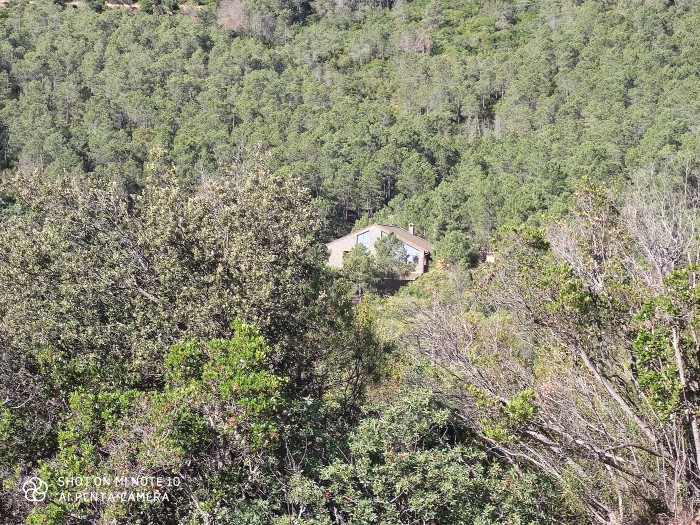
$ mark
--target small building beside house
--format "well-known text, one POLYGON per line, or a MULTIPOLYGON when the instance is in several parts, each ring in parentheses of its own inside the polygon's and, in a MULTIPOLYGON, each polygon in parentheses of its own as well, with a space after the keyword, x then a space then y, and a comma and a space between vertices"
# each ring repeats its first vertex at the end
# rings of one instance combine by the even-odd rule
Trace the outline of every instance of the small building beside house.
POLYGON ((403 242, 410 261, 415 262, 415 269, 407 276, 405 280, 413 280, 428 271, 433 245, 428 241, 416 235, 414 225, 410 223, 408 230, 392 225, 374 224, 330 242, 327 246, 330 252, 328 266, 342 268, 344 255, 359 244, 364 245, 372 255, 376 254, 374 243, 382 237, 392 233, 403 242))

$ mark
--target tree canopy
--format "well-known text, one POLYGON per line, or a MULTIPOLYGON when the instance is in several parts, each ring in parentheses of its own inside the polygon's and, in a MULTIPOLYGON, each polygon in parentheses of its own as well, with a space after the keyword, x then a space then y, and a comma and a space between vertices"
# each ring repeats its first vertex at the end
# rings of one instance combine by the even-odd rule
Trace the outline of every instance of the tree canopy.
POLYGON ((139 0, 55 2, 11 0, 0 5, 0 522, 11 524, 453 525, 528 524, 682 525, 700 517, 700 384, 698 298, 700 180, 698 162, 700 5, 687 1, 278 0, 139 0), (347 254, 342 272, 327 270, 325 242, 371 222, 415 226, 436 247, 430 272, 392 295, 382 285, 407 276, 417 264, 394 235, 378 240, 372 253, 359 245, 347 254), (104 476, 177 479, 163 500, 66 500, 65 478, 104 476), (24 497, 42 486, 49 487, 42 502, 24 497))
POLYGON ((37 169, 51 177, 67 169, 111 179, 115 173, 141 185, 149 166, 172 167, 186 189, 222 169, 240 172, 266 151, 270 169, 298 177, 318 201, 326 239, 347 232, 356 218, 370 214, 387 223, 416 224, 451 262, 471 263, 501 225, 536 224, 542 212, 564 213, 582 176, 598 182, 620 180, 635 171, 682 159, 694 166, 697 146, 693 124, 697 119, 697 44, 693 35, 699 11, 692 3, 577 2, 481 3, 473 1, 244 2, 228 0, 217 8, 209 7, 176 15, 109 9, 102 13, 45 3, 21 3, 3 11, 0 41, 0 167, 30 173, 37 169), (240 21, 232 26, 216 24, 226 13, 240 21))

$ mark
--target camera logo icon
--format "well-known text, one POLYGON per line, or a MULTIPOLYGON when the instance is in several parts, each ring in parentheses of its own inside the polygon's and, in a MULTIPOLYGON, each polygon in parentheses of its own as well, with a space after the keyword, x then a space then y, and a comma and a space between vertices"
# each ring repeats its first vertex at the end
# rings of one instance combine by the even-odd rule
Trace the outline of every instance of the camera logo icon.
POLYGON ((48 491, 48 485, 41 478, 34 476, 26 480, 22 486, 26 500, 30 502, 43 502, 48 491))

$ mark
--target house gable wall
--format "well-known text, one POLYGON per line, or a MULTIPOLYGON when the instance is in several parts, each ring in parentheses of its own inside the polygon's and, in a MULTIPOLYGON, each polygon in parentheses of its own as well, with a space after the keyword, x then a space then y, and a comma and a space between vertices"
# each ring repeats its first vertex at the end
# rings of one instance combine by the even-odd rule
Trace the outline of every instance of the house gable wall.
MULTIPOLYGON (((388 228, 383 228, 379 225, 374 225, 357 231, 335 240, 328 244, 330 255, 328 265, 337 268, 342 268, 343 257, 345 253, 353 249, 357 244, 357 236, 367 232, 366 239, 369 251, 374 255, 376 252, 374 244, 381 236, 382 232, 391 233, 392 229, 388 228)), ((418 261, 416 265, 416 269, 408 276, 408 279, 414 279, 425 271, 426 266, 425 255, 424 251, 412 243, 402 240, 406 245, 411 246, 418 251, 418 261)))

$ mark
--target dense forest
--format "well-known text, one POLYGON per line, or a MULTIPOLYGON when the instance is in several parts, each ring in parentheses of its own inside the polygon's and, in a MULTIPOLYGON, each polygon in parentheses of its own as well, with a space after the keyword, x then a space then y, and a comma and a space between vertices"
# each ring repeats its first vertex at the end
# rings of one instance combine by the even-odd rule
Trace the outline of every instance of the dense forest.
POLYGON ((373 525, 529 524, 690 525, 700 521, 700 176, 700 38, 700 6, 688 0, 314 0, 226 0, 191 3, 155 0, 128 2, 12 0, 0 6, 0 523, 180 525, 184 524, 373 525), (372 223, 412 225, 436 246, 431 271, 391 296, 380 283, 401 272, 390 242, 377 261, 362 260, 339 271, 327 268, 325 242, 372 223), (65 480, 109 477, 171 480, 154 501, 139 499, 65 499, 65 480), (46 486, 45 498, 30 501, 26 481, 38 477, 46 486))

